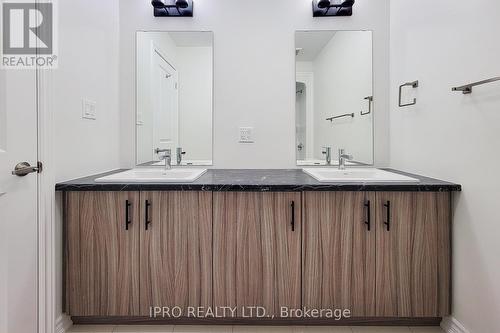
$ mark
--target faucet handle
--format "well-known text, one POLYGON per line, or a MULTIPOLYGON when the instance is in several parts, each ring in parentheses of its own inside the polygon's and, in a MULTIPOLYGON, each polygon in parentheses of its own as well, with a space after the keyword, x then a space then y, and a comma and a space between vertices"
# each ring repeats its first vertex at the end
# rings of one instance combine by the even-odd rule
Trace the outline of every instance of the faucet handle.
POLYGON ((352 155, 345 153, 345 149, 339 149, 339 159, 342 158, 347 160, 351 160, 353 159, 353 155, 352 155))
POLYGON ((165 153, 167 155, 171 155, 171 149, 164 149, 156 148, 155 151, 156 154, 163 153, 165 153))
POLYGON ((322 154, 326 154, 330 151, 331 153, 331 147, 327 146, 326 146, 321 147, 325 150, 322 151, 322 154))

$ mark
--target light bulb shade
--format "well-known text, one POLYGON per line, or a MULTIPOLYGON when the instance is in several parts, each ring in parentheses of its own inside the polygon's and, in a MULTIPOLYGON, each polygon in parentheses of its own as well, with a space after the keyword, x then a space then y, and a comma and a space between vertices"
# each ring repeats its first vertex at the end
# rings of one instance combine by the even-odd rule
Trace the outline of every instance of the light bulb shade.
POLYGON ((355 1, 356 0, 346 0, 342 2, 342 7, 352 7, 354 5, 355 1))
POLYGON ((322 17, 349 16, 353 16, 353 6, 356 0, 312 0, 312 5, 313 17, 322 17))
POLYGON ((151 3, 154 8, 154 17, 193 17, 193 0, 152 0, 151 3))
POLYGON ((188 1, 186 0, 176 0, 176 2, 175 3, 178 8, 180 8, 184 9, 188 7, 189 5, 188 1))
POLYGON ((164 8, 165 6, 166 5, 164 0, 152 0, 151 3, 154 8, 164 8))
POLYGON ((318 8, 322 9, 330 7, 330 4, 331 6, 330 0, 318 0, 317 3, 318 8))

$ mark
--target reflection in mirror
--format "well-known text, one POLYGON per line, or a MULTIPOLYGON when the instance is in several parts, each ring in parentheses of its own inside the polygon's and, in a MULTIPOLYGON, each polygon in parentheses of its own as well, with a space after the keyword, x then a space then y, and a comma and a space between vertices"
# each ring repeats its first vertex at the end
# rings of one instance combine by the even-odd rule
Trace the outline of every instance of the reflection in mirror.
POLYGON ((166 162, 162 158, 165 152, 157 154, 157 150, 171 150, 171 165, 212 165, 213 62, 213 32, 137 32, 137 71, 136 157, 138 165, 162 165, 166 162))
POLYGON ((339 149, 345 149, 346 165, 373 165, 373 104, 372 51, 372 31, 301 31, 296 33, 296 152, 298 165, 339 165, 339 149))

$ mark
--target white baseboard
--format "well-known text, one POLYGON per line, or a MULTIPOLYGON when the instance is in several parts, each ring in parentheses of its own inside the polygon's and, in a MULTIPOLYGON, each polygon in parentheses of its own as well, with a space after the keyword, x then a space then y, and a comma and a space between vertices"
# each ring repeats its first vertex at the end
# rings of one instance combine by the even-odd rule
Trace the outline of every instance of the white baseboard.
POLYGON ((70 317, 65 314, 62 314, 57 318, 55 328, 55 333, 66 333, 73 324, 70 318, 70 317))
POLYGON ((451 316, 443 318, 443 319, 440 326, 446 333, 470 333, 458 320, 451 316))

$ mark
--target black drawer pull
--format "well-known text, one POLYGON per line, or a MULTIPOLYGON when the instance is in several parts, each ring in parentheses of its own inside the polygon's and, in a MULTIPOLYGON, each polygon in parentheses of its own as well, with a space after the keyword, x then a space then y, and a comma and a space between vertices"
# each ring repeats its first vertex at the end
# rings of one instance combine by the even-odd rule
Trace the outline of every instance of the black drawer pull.
POLYGON ((129 224, 131 224, 132 223, 130 219, 130 208, 131 204, 128 199, 127 201, 126 199, 125 208, 125 230, 129 230, 129 224))
POLYGON ((370 200, 367 200, 364 205, 366 207, 367 211, 367 218, 365 222, 364 222, 367 226, 367 230, 370 231, 371 229, 371 204, 370 200))
POLYGON ((387 220, 387 221, 383 223, 386 225, 387 231, 390 231, 391 215, 391 203, 390 201, 386 201, 388 202, 383 206, 386 208, 387 220))
POLYGON ((148 230, 149 225, 153 222, 150 221, 149 214, 149 209, 151 206, 151 204, 148 199, 147 201, 146 199, 145 204, 145 230, 148 230))
POLYGON ((296 231, 295 230, 295 203, 293 200, 291 203, 291 222, 292 232, 296 231))

